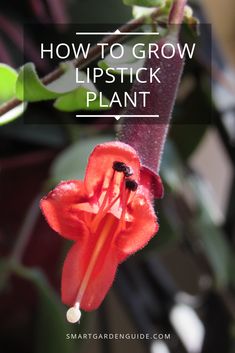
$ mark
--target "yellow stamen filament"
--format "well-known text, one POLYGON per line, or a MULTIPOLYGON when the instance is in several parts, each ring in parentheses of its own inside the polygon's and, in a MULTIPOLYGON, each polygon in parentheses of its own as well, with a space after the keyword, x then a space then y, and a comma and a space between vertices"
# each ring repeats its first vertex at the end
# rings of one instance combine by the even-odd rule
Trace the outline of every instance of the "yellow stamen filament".
POLYGON ((80 303, 88 284, 91 275, 100 252, 107 238, 110 234, 110 232, 113 226, 114 222, 113 216, 110 216, 108 219, 106 224, 101 233, 99 237, 99 239, 92 255, 87 269, 84 276, 82 283, 80 287, 77 295, 76 302, 80 303))
POLYGON ((115 171, 113 171, 113 172, 108 189, 107 190, 102 203, 100 207, 98 212, 93 220, 92 224, 91 225, 91 229, 94 233, 94 231, 97 227, 100 221, 103 216, 103 212, 105 207, 108 200, 109 194, 111 191, 113 187, 113 181, 115 177, 115 171))
POLYGON ((123 203, 121 216, 119 221, 118 226, 115 232, 115 234, 119 233, 119 231, 120 231, 124 228, 125 218, 125 214, 128 201, 130 194, 130 190, 127 190, 124 194, 123 200, 122 201, 123 203))
POLYGON ((80 305, 83 296, 86 289, 92 273, 94 269, 97 259, 102 248, 107 238, 108 237, 113 226, 114 220, 112 216, 111 215, 108 219, 106 224, 101 233, 99 237, 99 240, 96 246, 92 255, 87 269, 84 276, 80 287, 76 298, 75 305, 68 310, 67 313, 66 318, 67 316, 67 321, 71 323, 75 323, 79 321, 81 316, 80 305))
MULTIPOLYGON (((98 227, 98 220, 100 223, 100 220, 104 218, 104 217, 113 206, 118 200, 119 199, 121 200, 121 196, 123 193, 125 189, 125 183, 123 178, 122 183, 121 190, 119 194, 115 197, 113 199, 103 210, 102 214, 99 215, 99 218, 95 218, 95 222, 93 222, 92 227, 91 226, 92 231, 96 231, 98 227)), ((121 201, 120 202, 120 207, 121 205, 121 201)))

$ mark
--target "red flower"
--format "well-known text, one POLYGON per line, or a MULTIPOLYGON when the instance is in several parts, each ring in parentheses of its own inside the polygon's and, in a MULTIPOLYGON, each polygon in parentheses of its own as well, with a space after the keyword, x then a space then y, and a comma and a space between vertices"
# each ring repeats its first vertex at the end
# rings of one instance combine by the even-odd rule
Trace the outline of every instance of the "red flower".
MULTIPOLYGON (((128 145, 120 142, 111 142, 98 145, 90 155, 84 181, 75 180, 62 182, 45 197, 41 201, 41 208, 50 226, 61 235, 75 242, 68 254, 64 264, 62 278, 62 301, 66 304, 72 306, 67 315, 69 321, 78 321, 80 317, 79 307, 87 311, 96 309, 102 302, 114 279, 118 264, 135 252, 146 245, 150 239, 158 230, 158 226, 152 203, 152 194, 149 190, 150 182, 152 178, 145 170, 141 171, 140 161, 134 149, 128 145)), ((162 190, 160 179, 155 179, 155 186, 158 192, 162 190)))

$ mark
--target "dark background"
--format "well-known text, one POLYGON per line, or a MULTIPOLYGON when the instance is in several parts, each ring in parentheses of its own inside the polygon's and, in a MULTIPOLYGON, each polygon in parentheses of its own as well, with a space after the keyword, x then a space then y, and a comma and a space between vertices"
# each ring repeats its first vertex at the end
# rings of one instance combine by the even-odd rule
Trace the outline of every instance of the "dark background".
MULTIPOLYGON (((123 351, 148 352, 234 353, 235 315, 234 210, 234 167, 235 163, 234 142, 234 85, 232 64, 234 57, 234 41, 233 20, 230 31, 229 24, 235 13, 231 3, 216 11, 217 2, 202 1, 203 9, 193 0, 193 6, 203 22, 213 22, 213 48, 212 63, 207 55, 195 62, 191 70, 186 72, 182 81, 173 118, 178 123, 172 125, 163 158, 161 172, 165 188, 165 199, 155 202, 160 224, 160 231, 147 247, 120 266, 114 285, 98 311, 83 315, 80 325, 68 325, 65 321, 65 308, 61 305, 59 296, 61 271, 64 257, 70 244, 53 233, 43 219, 38 208, 38 199, 62 179, 83 178, 86 159, 95 144, 115 138, 115 127, 107 123, 75 124, 60 124, 68 117, 53 109, 51 103, 36 103, 30 105, 27 113, 32 120, 43 117, 45 124, 25 124, 23 117, 10 124, 0 128, 0 227, 1 275, 0 280, 1 296, 0 351, 6 353, 37 353, 118 352, 123 351), (155 342, 147 340, 66 340, 66 334, 72 332, 81 333, 171 333, 171 339, 155 342), (213 121, 209 124, 195 124, 196 117, 210 115, 213 110, 213 121), (171 316, 178 308, 177 325, 171 316), (207 83, 213 83, 212 98, 207 83), (191 347, 196 338, 199 347, 191 347), (200 345, 200 332, 204 332, 203 340, 200 345), (18 258, 20 265, 13 261, 18 258), (212 68, 212 78, 208 69, 212 68)), ((123 23, 131 19, 131 10, 118 0, 92 1, 31 1, 17 2, 9 0, 0 3, 0 61, 17 68, 23 63, 23 53, 28 52, 25 60, 35 62, 40 76, 52 70, 51 64, 42 68, 37 60, 35 53, 37 33, 22 34, 24 22, 52 23, 59 38, 61 23, 123 23), (28 38, 28 48, 24 51, 23 38, 28 38)))

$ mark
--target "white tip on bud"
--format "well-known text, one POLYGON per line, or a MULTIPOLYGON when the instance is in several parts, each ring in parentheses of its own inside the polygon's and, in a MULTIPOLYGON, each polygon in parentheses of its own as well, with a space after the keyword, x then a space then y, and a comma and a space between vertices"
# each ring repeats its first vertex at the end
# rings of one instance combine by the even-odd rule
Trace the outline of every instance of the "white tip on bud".
POLYGON ((193 10, 190 6, 186 5, 184 9, 184 14, 186 18, 191 18, 193 15, 193 10))
POLYGON ((69 308, 66 314, 67 321, 70 323, 75 323, 79 321, 81 317, 81 314, 80 307, 79 303, 76 303, 73 307, 69 308))

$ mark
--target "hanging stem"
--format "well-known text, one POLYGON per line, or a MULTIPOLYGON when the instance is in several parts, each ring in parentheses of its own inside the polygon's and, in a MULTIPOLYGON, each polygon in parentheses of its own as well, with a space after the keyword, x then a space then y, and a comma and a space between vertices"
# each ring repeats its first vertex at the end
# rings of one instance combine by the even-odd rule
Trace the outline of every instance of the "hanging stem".
POLYGON ((12 272, 15 272, 21 276, 22 275, 24 277, 28 275, 31 276, 31 272, 27 269, 21 266, 23 256, 30 239, 30 237, 35 227, 37 219, 38 219, 40 212, 38 205, 41 195, 38 195, 31 203, 23 221, 20 231, 17 237, 16 242, 7 260, 4 265, 1 269, 0 284, 0 291, 3 289, 12 272))
POLYGON ((13 262, 20 263, 22 259, 26 247, 27 247, 30 237, 35 226, 37 220, 39 216, 40 212, 38 205, 41 195, 39 195, 34 199, 29 208, 17 238, 17 240, 10 256, 10 258, 13 262))
MULTIPOLYGON (((130 144, 138 153, 140 157, 142 166, 145 167, 145 172, 149 171, 149 178, 152 179, 154 184, 153 176, 158 174, 165 142, 168 130, 183 69, 184 62, 177 49, 174 58, 170 61, 162 56, 156 61, 156 57, 147 58, 145 62, 145 68, 149 69, 158 66, 161 70, 161 82, 160 86, 157 82, 147 83, 149 78, 143 75, 144 81, 146 82, 146 90, 151 90, 151 94, 148 103, 145 107, 141 104, 135 107, 128 105, 125 114, 136 116, 133 118, 125 118, 119 132, 119 139, 124 142, 130 144), (159 115, 157 119, 150 116, 157 113, 159 115)), ((158 48, 162 48, 169 40, 174 45, 178 38, 180 26, 183 20, 186 0, 174 0, 169 16, 169 32, 167 36, 158 41, 158 48)), ((136 80, 132 88, 132 92, 145 89, 136 80)))
POLYGON ((173 3, 170 13, 169 18, 169 24, 172 24, 181 25, 183 21, 184 15, 184 11, 187 1, 188 0, 175 0, 173 3))

